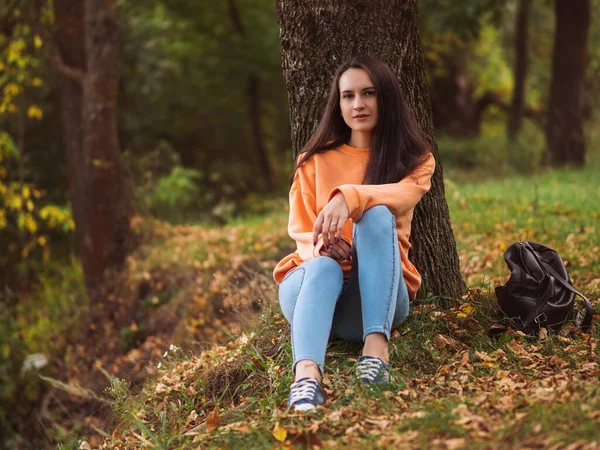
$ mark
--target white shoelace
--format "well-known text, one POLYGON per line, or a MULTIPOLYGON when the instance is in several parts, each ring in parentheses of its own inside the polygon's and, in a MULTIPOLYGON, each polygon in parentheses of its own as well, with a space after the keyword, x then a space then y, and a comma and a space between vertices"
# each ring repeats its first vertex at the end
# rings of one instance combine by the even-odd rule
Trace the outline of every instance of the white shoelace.
POLYGON ((362 378, 367 379, 370 383, 375 379, 379 371, 381 366, 381 362, 377 360, 373 359, 366 359, 359 362, 357 366, 357 376, 362 379, 362 378))
POLYGON ((315 394, 318 385, 316 381, 311 379, 298 381, 292 384, 290 390, 291 395, 290 400, 290 404, 294 404, 298 401, 302 400, 306 400, 311 401, 315 394))

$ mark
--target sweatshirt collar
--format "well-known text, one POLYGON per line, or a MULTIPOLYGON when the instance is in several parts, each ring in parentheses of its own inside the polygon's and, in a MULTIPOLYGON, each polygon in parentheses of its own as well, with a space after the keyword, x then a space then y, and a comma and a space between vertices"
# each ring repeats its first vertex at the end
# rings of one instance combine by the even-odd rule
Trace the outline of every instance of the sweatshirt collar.
POLYGON ((370 149, 368 148, 358 148, 350 147, 350 146, 346 144, 342 144, 339 148, 340 151, 344 153, 361 156, 369 156, 369 153, 370 149))

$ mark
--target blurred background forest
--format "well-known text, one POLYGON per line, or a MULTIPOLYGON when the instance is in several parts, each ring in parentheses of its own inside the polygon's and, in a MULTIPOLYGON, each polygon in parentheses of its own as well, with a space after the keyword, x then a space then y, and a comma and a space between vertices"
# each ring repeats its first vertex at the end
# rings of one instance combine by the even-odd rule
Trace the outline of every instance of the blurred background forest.
MULTIPOLYGON (((170 225, 201 224, 209 229, 233 223, 240 218, 284 208, 293 159, 286 87, 282 74, 278 24, 273 0, 188 1, 184 0, 117 0, 115 29, 103 29, 115 49, 86 56, 72 24, 85 19, 74 17, 60 0, 3 0, 0 13, 0 445, 23 445, 46 428, 45 441, 59 441, 65 437, 59 398, 48 399, 49 387, 37 374, 64 380, 78 379, 71 366, 89 364, 104 358, 103 345, 91 357, 86 342, 99 336, 86 330, 90 306, 135 297, 148 308, 163 301, 150 273, 127 294, 103 281, 105 267, 120 267, 127 255, 170 225), (95 240, 94 227, 100 226, 107 209, 88 211, 89 203, 106 205, 107 200, 122 206, 126 225, 120 254, 81 256, 75 249, 89 238, 102 247, 102 236, 95 240), (118 126, 94 129, 94 110, 102 117, 102 107, 94 108, 94 100, 100 105, 110 104, 118 126), (72 147, 74 141, 89 149, 88 160, 78 160, 72 147), (75 101, 84 112, 84 122, 73 121, 75 101), (84 97, 68 96, 74 85, 83 86, 84 97), (96 178, 92 169, 106 164, 102 177, 96 178)), ((437 142, 446 177, 455 182, 538 172, 550 166, 598 167, 600 84, 600 0, 570 2, 559 1, 419 0, 419 15, 437 142), (574 88, 583 91, 574 113, 563 117, 550 112, 572 107, 559 93, 574 88), (552 149, 557 123, 571 123, 570 146, 552 149), (581 64, 553 63, 553 54, 561 43, 581 64), (567 15, 557 28, 557 13, 575 3, 583 4, 579 16, 567 15)), ((150 333, 134 306, 118 304, 128 312, 97 311, 97 321, 105 314, 115 320, 116 354, 134 349, 150 333)))

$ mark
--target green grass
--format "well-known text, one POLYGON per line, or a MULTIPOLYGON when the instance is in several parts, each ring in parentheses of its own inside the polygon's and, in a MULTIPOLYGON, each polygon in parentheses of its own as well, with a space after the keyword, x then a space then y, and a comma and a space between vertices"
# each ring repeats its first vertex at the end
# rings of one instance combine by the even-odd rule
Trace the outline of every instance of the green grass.
MULTIPOLYGON (((471 290, 444 309, 434 298, 414 301, 409 319, 391 339, 392 384, 372 389, 356 383, 352 374, 361 346, 334 341, 328 349, 324 386, 329 399, 325 407, 306 417, 284 411, 292 376, 289 369, 292 361, 288 325, 278 309, 274 290, 266 292, 261 314, 243 338, 199 353, 179 351, 160 360, 161 366, 137 394, 117 386, 113 393, 117 424, 112 439, 107 439, 107 449, 184 449, 209 448, 240 449, 305 448, 316 445, 328 448, 440 448, 507 449, 531 446, 561 448, 578 441, 600 441, 600 392, 595 380, 599 372, 596 339, 567 325, 562 331, 537 338, 513 332, 492 338, 486 332, 499 316, 492 288, 507 279, 508 271, 501 256, 508 245, 518 240, 532 240, 554 247, 565 260, 575 286, 587 293, 598 307, 600 260, 600 240, 597 223, 600 216, 600 196, 594 159, 586 170, 553 170, 531 175, 508 174, 504 177, 468 182, 468 174, 446 173, 446 192, 464 276, 471 290), (216 429, 207 429, 208 417, 218 409, 220 418, 216 429), (281 444, 273 432, 278 426, 287 432, 281 444)), ((147 248, 149 259, 138 268, 141 274, 163 255, 178 254, 179 264, 199 256, 192 244, 202 235, 205 258, 213 252, 229 255, 236 249, 272 263, 290 245, 285 230, 286 211, 280 211, 266 217, 242 219, 215 235, 200 226, 166 229, 160 248, 147 248)), ((271 271, 264 265, 262 274, 268 279, 271 271)))
POLYGON ((506 272, 502 254, 508 245, 518 240, 529 240, 541 243, 556 249, 562 256, 576 285, 585 286, 590 284, 594 292, 600 289, 598 274, 600 266, 600 186, 597 181, 599 172, 594 167, 581 170, 556 170, 543 172, 535 176, 510 176, 506 178, 477 183, 454 183, 449 176, 446 180, 446 195, 461 258, 461 267, 470 286, 489 287, 501 282, 506 272))

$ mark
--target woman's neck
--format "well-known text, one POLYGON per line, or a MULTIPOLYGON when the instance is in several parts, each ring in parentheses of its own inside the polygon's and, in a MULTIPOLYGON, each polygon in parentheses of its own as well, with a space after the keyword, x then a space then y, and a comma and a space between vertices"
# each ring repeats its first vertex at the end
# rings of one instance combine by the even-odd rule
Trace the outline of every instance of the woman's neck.
POLYGON ((356 148, 370 148, 372 139, 372 132, 352 131, 350 141, 349 139, 348 146, 356 148))

